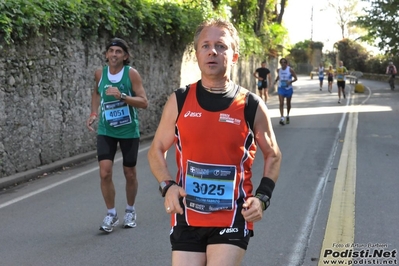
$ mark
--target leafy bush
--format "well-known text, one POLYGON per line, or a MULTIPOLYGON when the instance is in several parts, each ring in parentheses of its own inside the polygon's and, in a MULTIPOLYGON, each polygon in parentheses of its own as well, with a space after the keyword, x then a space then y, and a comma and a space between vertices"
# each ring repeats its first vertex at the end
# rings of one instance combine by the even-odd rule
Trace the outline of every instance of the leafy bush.
POLYGON ((280 25, 270 22, 274 15, 274 5, 270 1, 265 11, 267 18, 264 22, 261 32, 255 34, 254 26, 257 9, 257 0, 252 0, 249 6, 243 2, 238 5, 235 0, 191 0, 187 1, 177 0, 0 0, 0 47, 4 42, 8 44, 18 41, 26 42, 33 35, 49 33, 54 29, 64 28, 69 29, 80 29, 84 39, 98 36, 100 32, 107 32, 114 36, 129 36, 134 34, 139 40, 157 40, 161 38, 169 37, 171 48, 184 47, 192 41, 196 26, 205 19, 215 17, 229 19, 234 23, 239 32, 241 41, 240 50, 240 55, 268 55, 270 50, 274 50, 283 42, 283 38, 286 34, 286 30, 280 25))
POLYGON ((366 62, 367 68, 366 72, 369 73, 384 74, 386 73, 386 69, 389 63, 390 62, 394 62, 393 63, 398 69, 399 63, 399 56, 394 56, 394 57, 387 55, 378 55, 371 58, 366 62))
POLYGON ((158 0, 40 0, 0 0, 0 35, 8 44, 17 40, 26 41, 32 35, 40 35, 41 31, 48 32, 54 28, 80 28, 85 36, 90 35, 95 35, 104 30, 114 35, 126 36, 132 33, 136 33, 140 39, 155 39, 166 35, 171 37, 172 42, 177 45, 185 45, 192 41, 192 36, 197 24, 204 19, 204 6, 187 3, 164 3, 158 0))
POLYGON ((369 55, 366 49, 355 41, 348 39, 344 39, 336 43, 336 47, 339 52, 339 60, 343 60, 344 64, 348 70, 354 70, 363 72, 367 71, 366 61, 369 59, 369 55))

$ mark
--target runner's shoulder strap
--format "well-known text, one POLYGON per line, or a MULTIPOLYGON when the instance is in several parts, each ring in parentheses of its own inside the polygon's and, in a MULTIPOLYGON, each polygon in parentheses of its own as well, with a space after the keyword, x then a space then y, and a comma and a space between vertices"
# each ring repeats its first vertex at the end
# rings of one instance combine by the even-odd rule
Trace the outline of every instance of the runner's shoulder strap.
MULTIPOLYGON (((248 123, 251 130, 253 131, 254 121, 257 108, 258 108, 259 102, 255 94, 247 90, 246 95, 246 105, 244 111, 245 118, 247 123, 248 123)), ((176 99, 177 99, 178 113, 178 117, 182 109, 189 90, 190 89, 190 85, 188 85, 184 88, 180 88, 175 91, 176 99)), ((244 89, 241 86, 240 89, 244 89)))

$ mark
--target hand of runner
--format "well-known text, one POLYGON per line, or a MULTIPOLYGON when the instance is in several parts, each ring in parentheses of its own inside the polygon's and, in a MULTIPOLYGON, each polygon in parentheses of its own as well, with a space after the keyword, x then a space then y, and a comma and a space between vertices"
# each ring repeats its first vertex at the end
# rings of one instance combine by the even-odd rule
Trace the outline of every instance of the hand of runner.
POLYGON ((109 87, 106 91, 106 95, 110 95, 115 97, 115 98, 119 100, 121 97, 121 93, 117 87, 109 87))
POLYGON ((263 211, 261 201, 257 198, 255 197, 251 197, 247 199, 247 201, 243 204, 243 208, 241 212, 244 218, 247 222, 256 222, 262 219, 263 215, 263 211))

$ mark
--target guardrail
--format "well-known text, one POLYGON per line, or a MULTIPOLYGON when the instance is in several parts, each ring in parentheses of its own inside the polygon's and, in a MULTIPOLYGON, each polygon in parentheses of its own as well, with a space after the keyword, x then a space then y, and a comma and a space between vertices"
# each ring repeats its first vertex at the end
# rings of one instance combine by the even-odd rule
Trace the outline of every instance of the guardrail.
MULTIPOLYGON (((363 74, 362 78, 365 79, 379 81, 388 82, 390 75, 385 74, 367 73, 363 73, 363 74)), ((397 76, 396 74, 395 80, 399 80, 398 74, 397 76)))
POLYGON ((363 73, 359 71, 353 71, 348 74, 350 75, 345 75, 346 78, 349 79, 350 83, 351 84, 353 80, 356 85, 358 82, 358 80, 362 75, 363 77, 363 73))

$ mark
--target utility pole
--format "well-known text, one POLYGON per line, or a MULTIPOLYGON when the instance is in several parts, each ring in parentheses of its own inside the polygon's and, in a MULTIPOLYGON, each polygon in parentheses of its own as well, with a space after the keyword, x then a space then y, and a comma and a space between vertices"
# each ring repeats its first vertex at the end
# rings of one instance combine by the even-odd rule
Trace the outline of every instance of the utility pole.
POLYGON ((311 43, 313 40, 313 5, 312 3, 311 11, 311 15, 310 19, 311 21, 311 38, 310 36, 311 43))
POLYGON ((313 55, 313 51, 312 47, 313 39, 313 4, 312 2, 311 10, 311 14, 310 18, 311 24, 311 32, 310 41, 308 49, 308 64, 311 65, 312 65, 312 67, 311 71, 313 68, 312 59, 313 55))

